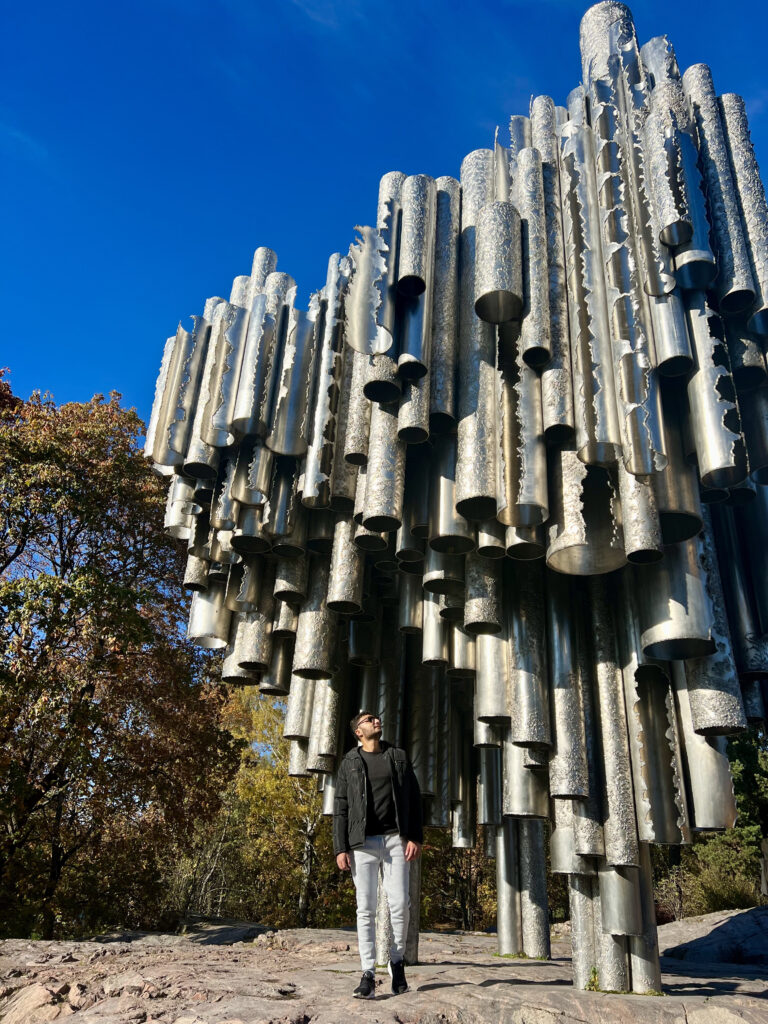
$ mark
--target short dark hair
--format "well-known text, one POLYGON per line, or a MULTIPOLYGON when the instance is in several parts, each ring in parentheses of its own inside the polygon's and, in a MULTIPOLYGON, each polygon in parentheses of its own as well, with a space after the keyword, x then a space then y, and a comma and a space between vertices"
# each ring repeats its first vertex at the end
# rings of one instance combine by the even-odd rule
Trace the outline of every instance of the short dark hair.
POLYGON ((365 710, 361 709, 350 721, 350 727, 353 734, 356 738, 356 730, 358 727, 361 719, 367 716, 375 716, 376 713, 369 710, 365 710))

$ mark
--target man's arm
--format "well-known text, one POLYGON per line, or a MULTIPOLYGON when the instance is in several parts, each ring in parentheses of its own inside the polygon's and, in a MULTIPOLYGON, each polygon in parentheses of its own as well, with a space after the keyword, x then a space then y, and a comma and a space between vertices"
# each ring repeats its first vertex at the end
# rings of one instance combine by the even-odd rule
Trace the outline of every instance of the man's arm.
POLYGON ((334 850, 338 867, 342 870, 350 869, 348 831, 348 808, 347 785, 346 763, 343 759, 337 775, 334 802, 333 830, 334 850))
POLYGON ((421 794, 418 781, 410 760, 406 765, 405 780, 409 795, 408 804, 409 808, 408 841, 405 852, 406 860, 416 859, 420 855, 423 842, 423 819, 421 794))

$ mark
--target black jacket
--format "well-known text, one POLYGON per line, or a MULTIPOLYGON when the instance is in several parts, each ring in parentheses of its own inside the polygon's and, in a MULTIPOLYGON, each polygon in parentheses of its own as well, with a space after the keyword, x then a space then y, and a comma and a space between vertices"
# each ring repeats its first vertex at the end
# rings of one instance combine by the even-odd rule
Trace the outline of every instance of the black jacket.
MULTIPOLYGON (((346 852, 364 845, 366 834, 367 800, 366 768, 358 746, 348 752, 342 760, 337 774, 333 823, 334 853, 346 852)), ((381 748, 389 757, 397 824, 399 835, 420 845, 423 841, 422 810, 420 789, 415 774, 404 750, 382 741, 381 748)))

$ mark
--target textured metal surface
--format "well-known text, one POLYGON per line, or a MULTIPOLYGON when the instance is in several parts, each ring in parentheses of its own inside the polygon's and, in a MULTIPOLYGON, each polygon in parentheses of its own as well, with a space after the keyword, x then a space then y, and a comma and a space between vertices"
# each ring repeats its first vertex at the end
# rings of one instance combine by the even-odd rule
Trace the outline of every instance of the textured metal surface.
POLYGON ((513 818, 505 817, 502 824, 496 828, 497 923, 498 951, 500 955, 519 955, 523 950, 523 941, 521 911, 521 903, 517 849, 517 823, 513 818))
POLYGON ((539 96, 532 100, 530 117, 532 146, 541 154, 546 238, 550 337, 550 360, 543 368, 541 376, 543 423, 545 437, 549 443, 557 443, 570 439, 575 429, 572 386, 570 344, 562 215, 560 205, 559 152, 555 104, 549 96, 539 96))
POLYGON ((509 201, 494 201, 483 205, 477 214, 476 224, 474 288, 474 311, 484 321, 494 324, 520 318, 523 312, 524 301, 523 282, 523 258, 521 250, 521 217, 518 208, 509 201))
POLYGON ((549 485, 550 517, 546 525, 547 544, 546 561, 550 569, 575 575, 591 575, 609 572, 622 566, 626 562, 621 525, 619 497, 616 486, 605 470, 584 464, 573 449, 565 447, 551 451, 549 458, 549 485))
POLYGON ((513 347, 502 349, 502 344, 508 325, 501 325, 499 332, 500 349, 499 354, 497 429, 497 482, 496 517, 505 525, 517 527, 531 527, 539 525, 548 518, 547 477, 547 461, 543 427, 540 380, 537 372, 525 363, 521 350, 515 356, 513 347))
POLYGON ((293 670, 294 674, 312 679, 328 677, 332 675, 335 667, 334 660, 337 620, 333 612, 328 609, 326 599, 330 569, 328 556, 317 555, 310 558, 307 597, 301 609, 297 631, 293 670))
POLYGON ((588 584, 592 607, 591 628, 595 669, 596 697, 596 714, 602 739, 604 794, 604 816, 603 827, 606 859, 609 865, 637 866, 639 857, 636 822, 627 731, 627 721, 621 673, 619 666, 612 611, 606 583, 603 579, 591 579, 588 584))
POLYGON ((474 714, 478 720, 492 724, 510 724, 510 702, 508 692, 508 650, 505 638, 489 633, 482 633, 476 637, 474 646, 476 671, 475 676, 475 701, 474 714))
POLYGON ((365 560, 364 552, 354 542, 355 522, 349 513, 339 513, 336 519, 331 556, 327 596, 327 608, 334 612, 352 614, 360 612, 362 608, 365 560))
POLYGON ((683 76, 683 85, 691 106, 697 132, 716 253, 718 272, 714 284, 721 311, 731 313, 750 308, 755 300, 754 280, 739 210, 739 202, 735 188, 725 136, 709 67, 703 63, 688 67, 683 76))
POLYGON ((588 795, 589 789, 583 698, 578 670, 576 629, 570 610, 573 598, 572 585, 567 576, 549 571, 546 575, 546 594, 545 603, 548 677, 552 728, 552 750, 549 765, 549 789, 553 797, 580 798, 588 795))
POLYGON ((362 227, 348 255, 331 255, 322 288, 300 309, 297 287, 268 248, 256 250, 251 274, 235 277, 228 302, 214 296, 166 342, 144 452, 169 487, 163 528, 186 548, 184 587, 193 593, 188 637, 225 655, 216 665, 226 683, 285 701, 290 775, 316 779, 325 814, 333 813, 333 770, 351 740, 341 723, 362 704, 383 715, 385 739, 409 747, 425 799, 425 823, 448 830, 455 849, 471 850, 479 839, 499 867, 498 932, 502 951, 547 956, 544 818, 555 822, 549 846, 553 871, 568 876, 575 984, 636 991, 656 991, 660 978, 647 844, 686 845, 693 831, 728 828, 736 820, 725 738, 765 719, 768 672, 768 371, 762 342, 768 331, 768 212, 740 97, 715 98, 707 68, 690 68, 683 83, 671 43, 659 36, 639 49, 629 8, 610 0, 586 11, 581 30, 583 80, 561 108, 545 95, 509 119, 509 141, 467 155, 458 180, 392 172, 381 178, 375 227, 362 227))
POLYGON ((500 563, 495 559, 488 559, 471 551, 465 558, 465 594, 463 627, 469 633, 475 635, 486 633, 499 633, 502 628, 502 587, 500 563))
POLYGON ((518 851, 523 949, 527 957, 547 960, 550 956, 550 936, 546 873, 546 857, 543 821, 522 819, 517 823, 518 839, 518 851))
POLYGON ((755 301, 749 315, 749 327, 762 336, 768 335, 768 207, 750 136, 744 100, 736 94, 726 93, 719 97, 718 102, 724 135, 738 200, 755 289, 755 301))
POLYGON ((701 735, 729 735, 746 729, 747 725, 732 646, 710 515, 705 512, 704 527, 699 538, 699 555, 704 573, 705 585, 712 610, 711 633, 716 649, 708 657, 687 659, 684 663, 693 729, 701 735))
POLYGON ((648 564, 659 560, 663 557, 661 524, 652 478, 635 476, 627 471, 624 464, 620 462, 618 466, 618 478, 621 507, 624 547, 627 560, 634 564, 648 564))
POLYGON ((454 178, 445 176, 437 179, 433 310, 432 315, 432 355, 430 369, 430 426, 433 431, 442 432, 452 428, 456 421, 456 370, 458 358, 459 246, 461 195, 459 182, 454 178))
POLYGON ((706 589, 703 570, 699 556, 699 542, 695 538, 665 547, 663 559, 657 563, 642 567, 638 575, 641 599, 640 613, 642 628, 641 644, 644 651, 649 657, 664 659, 680 659, 705 656, 714 653, 715 644, 711 634, 712 608, 706 589))
POLYGON ((474 530, 465 518, 456 511, 456 453, 457 447, 455 437, 448 435, 436 437, 429 465, 429 546, 437 551, 449 553, 461 553, 471 550, 475 544, 474 530))
POLYGON ((574 412, 577 450, 582 461, 598 465, 612 465, 620 452, 621 440, 612 367, 611 342, 603 268, 594 157, 594 139, 590 127, 569 121, 561 128, 561 189, 572 359, 574 412))
POLYGON ((539 564, 505 566, 504 585, 506 619, 505 623, 508 646, 509 694, 511 713, 511 740, 519 745, 548 747, 551 743, 550 716, 548 701, 545 638, 543 567, 539 564))
POLYGON ((475 277, 476 225, 481 208, 491 199, 493 187, 493 155, 491 150, 477 150, 465 157, 461 167, 462 205, 461 211, 458 394, 458 439, 456 465, 456 512, 470 519, 484 519, 496 514, 496 473, 494 443, 495 427, 495 337, 492 325, 481 320, 475 311, 475 277), (483 450, 487 457, 479 461, 475 454, 483 450))
POLYGON ((309 404, 308 439, 302 493, 302 502, 309 507, 329 507, 331 495, 330 479, 333 467, 337 434, 337 420, 343 364, 343 305, 345 292, 351 272, 350 261, 334 253, 329 260, 326 282, 322 297, 323 312, 322 333, 318 341, 313 388, 309 404))

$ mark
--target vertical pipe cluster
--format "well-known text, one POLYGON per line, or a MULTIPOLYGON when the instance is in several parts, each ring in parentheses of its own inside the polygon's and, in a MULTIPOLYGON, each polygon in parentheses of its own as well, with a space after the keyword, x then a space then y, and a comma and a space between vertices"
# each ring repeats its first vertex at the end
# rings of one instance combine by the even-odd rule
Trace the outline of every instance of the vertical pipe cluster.
POLYGON ((568 876, 575 985, 642 992, 660 988, 650 872, 650 844, 687 844, 696 831, 730 827, 736 815, 725 739, 764 718, 768 670, 768 210, 739 96, 718 97, 705 64, 680 73, 671 44, 660 36, 639 47, 629 8, 610 0, 588 10, 581 25, 582 80, 561 108, 544 95, 510 122, 510 144, 475 150, 462 161, 459 178, 389 173, 382 177, 374 226, 360 226, 348 253, 330 257, 324 285, 304 311, 296 307, 296 286, 269 249, 257 249, 250 275, 236 277, 228 301, 214 296, 165 346, 145 450, 169 485, 165 526, 189 552, 183 586, 191 593, 189 638, 223 654, 222 680, 285 700, 291 774, 316 776, 331 814, 336 766, 353 739, 344 724, 360 707, 380 712, 387 741, 406 744, 420 782, 428 825, 449 830, 456 849, 482 842, 497 860, 499 951, 545 958, 549 954, 546 867, 568 876))

